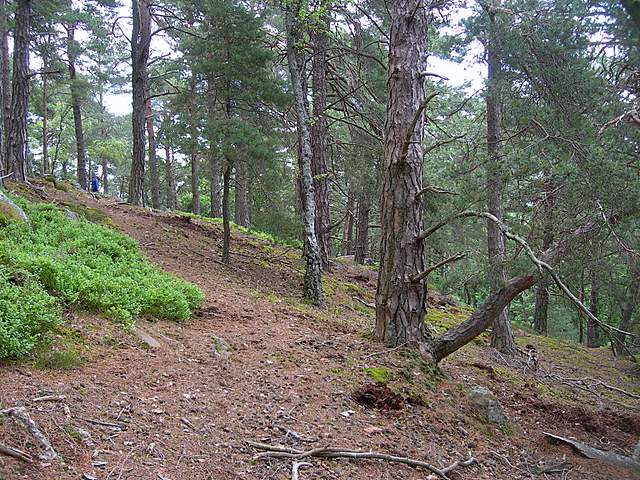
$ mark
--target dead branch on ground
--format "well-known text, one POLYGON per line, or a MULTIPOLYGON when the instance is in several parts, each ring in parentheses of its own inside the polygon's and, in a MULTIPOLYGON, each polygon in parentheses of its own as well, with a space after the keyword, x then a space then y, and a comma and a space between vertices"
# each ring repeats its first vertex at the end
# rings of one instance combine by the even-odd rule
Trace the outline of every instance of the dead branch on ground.
POLYGON ((444 468, 438 468, 426 462, 405 457, 400 457, 379 452, 351 450, 326 446, 311 449, 306 451, 282 446, 276 446, 257 442, 245 441, 248 445, 258 450, 263 450, 263 452, 257 454, 256 458, 288 458, 299 460, 312 457, 323 458, 375 459, 427 469, 441 479, 448 480, 447 473, 457 468, 472 465, 478 461, 473 457, 463 461, 458 461, 444 468))
POLYGON ((57 453, 46 436, 34 421, 30 417, 25 407, 13 407, 4 410, 0 410, 0 415, 3 415, 13 419, 29 432, 36 440, 44 450, 44 452, 41 456, 42 460, 47 461, 51 461, 59 458, 57 453))

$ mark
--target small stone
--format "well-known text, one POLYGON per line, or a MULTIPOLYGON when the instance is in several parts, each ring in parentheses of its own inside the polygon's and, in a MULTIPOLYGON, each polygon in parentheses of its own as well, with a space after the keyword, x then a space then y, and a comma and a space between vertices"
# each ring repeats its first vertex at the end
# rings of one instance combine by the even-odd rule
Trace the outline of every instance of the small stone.
POLYGON ((503 409, 496 396, 486 387, 478 385, 472 385, 467 392, 468 397, 487 422, 503 426, 508 425, 508 419, 505 414, 503 409))
POLYGON ((82 474, 82 479, 85 480, 99 480, 95 476, 85 473, 82 474))
POLYGON ((351 415, 355 413, 355 411, 351 410, 347 410, 342 412, 341 411, 340 415, 346 418, 350 417, 351 415))
POLYGON ((232 351, 233 349, 230 344, 223 339, 217 336, 213 335, 212 334, 213 348, 214 349, 213 354, 215 356, 220 356, 224 354, 232 351))

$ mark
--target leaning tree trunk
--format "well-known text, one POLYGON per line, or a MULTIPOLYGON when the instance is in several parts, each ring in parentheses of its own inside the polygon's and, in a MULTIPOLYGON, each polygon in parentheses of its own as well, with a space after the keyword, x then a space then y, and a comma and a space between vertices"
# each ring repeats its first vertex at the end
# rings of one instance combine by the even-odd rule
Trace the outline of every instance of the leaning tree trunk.
POLYGON ((308 114, 305 103, 306 94, 303 90, 298 52, 298 44, 302 37, 300 21, 301 7, 300 2, 296 2, 294 6, 286 12, 287 48, 288 65, 294 97, 294 101, 298 122, 301 155, 300 160, 302 183, 302 194, 304 203, 303 216, 305 235, 305 252, 304 297, 320 307, 324 304, 322 290, 320 249, 315 231, 316 204, 315 199, 315 193, 311 162, 312 157, 308 114))
POLYGON ((142 205, 144 201, 145 147, 146 143, 145 132, 145 106, 148 89, 148 64, 151 35, 151 0, 132 0, 133 25, 131 43, 132 65, 132 124, 133 146, 132 161, 128 192, 128 203, 136 205, 142 205))
MULTIPOLYGON (((500 143, 501 103, 501 80, 502 76, 496 38, 496 31, 495 18, 496 10, 500 5, 500 0, 493 0, 492 4, 487 7, 490 25, 486 45, 488 68, 486 103, 487 113, 487 151, 488 155, 487 172, 487 207, 489 212, 502 222, 504 216, 502 196, 504 187, 502 178, 503 170, 501 165, 499 147, 500 143)), ((498 291, 508 279, 505 266, 505 240, 504 235, 495 223, 487 220, 487 240, 492 292, 498 291)), ((516 353, 516 346, 509 316, 508 305, 496 319, 491 336, 491 345, 503 354, 512 355, 516 353)))
POLYGON ((426 8, 420 0, 400 0, 392 3, 384 142, 384 163, 381 210, 381 255, 376 296, 376 318, 375 335, 388 346, 409 345, 418 347, 423 355, 430 359, 431 336, 423 321, 426 293, 425 285, 420 281, 412 281, 413 277, 424 270, 424 244, 417 239, 423 226, 423 195, 417 195, 422 190, 423 168, 423 112, 425 105, 424 79, 420 73, 425 71, 427 62, 426 41, 428 25, 426 8))
POLYGON ((148 148, 149 170, 151 185, 151 204, 154 209, 160 209, 160 182, 157 156, 156 151, 156 141, 153 118, 153 106, 150 98, 147 98, 145 111, 146 121, 146 128, 148 140, 148 148))
POLYGON ((15 20, 12 91, 11 100, 11 123, 9 135, 8 155, 7 159, 8 169, 16 181, 27 181, 27 159, 28 145, 27 124, 29 93, 29 53, 31 0, 18 0, 16 9, 15 20))
POLYGON ((235 200, 235 205, 234 220, 236 224, 245 227, 250 227, 249 202, 249 184, 247 164, 246 161, 241 161, 236 164, 235 200))
POLYGON ((67 26, 67 46, 68 66, 70 85, 72 110, 73 114, 76 143, 77 167, 77 179, 81 189, 88 190, 88 182, 86 152, 81 107, 81 93, 76 70, 77 44, 75 40, 75 23, 69 23, 67 26))
POLYGON ((329 47, 329 39, 325 30, 329 28, 328 21, 321 26, 312 33, 312 40, 314 53, 312 66, 313 120, 310 131, 312 156, 311 167, 314 180, 314 186, 316 209, 315 228, 321 255, 322 268, 327 271, 329 267, 329 260, 332 256, 330 236, 330 216, 329 185, 327 177, 327 146, 328 126, 325 111, 326 107, 327 85, 326 77, 327 69, 327 51, 329 47))

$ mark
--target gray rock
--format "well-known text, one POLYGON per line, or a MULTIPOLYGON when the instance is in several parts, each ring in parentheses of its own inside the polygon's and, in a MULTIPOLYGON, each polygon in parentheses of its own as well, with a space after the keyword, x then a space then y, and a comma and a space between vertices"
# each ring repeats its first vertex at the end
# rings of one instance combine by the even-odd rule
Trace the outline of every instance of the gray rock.
POLYGON ((65 207, 64 212, 68 219, 73 220, 78 220, 79 218, 78 214, 66 208, 65 207))
POLYGON ((22 209, 18 206, 1 191, 0 192, 0 224, 6 224, 10 222, 20 222, 28 224, 30 223, 28 217, 22 209))
POLYGON ((131 330, 132 333, 147 346, 152 349, 160 348, 161 346, 160 342, 153 337, 151 335, 138 325, 135 325, 131 330))
POLYGON ((472 385, 467 391, 467 396, 474 406, 487 422, 493 423, 498 425, 503 426, 508 424, 508 419, 500 403, 495 395, 486 387, 478 385, 472 385))
POLYGON ((214 356, 220 356, 224 354, 232 351, 233 349, 230 344, 223 339, 212 334, 213 347, 214 351, 213 352, 214 356))

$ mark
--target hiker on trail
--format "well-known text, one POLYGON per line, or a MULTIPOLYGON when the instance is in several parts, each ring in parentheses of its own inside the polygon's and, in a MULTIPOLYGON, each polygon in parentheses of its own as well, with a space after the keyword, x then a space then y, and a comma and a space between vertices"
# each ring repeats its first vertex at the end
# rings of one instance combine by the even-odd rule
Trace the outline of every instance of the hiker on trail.
POLYGON ((95 192, 95 193, 99 192, 100 184, 96 174, 94 173, 91 180, 91 192, 95 192))

